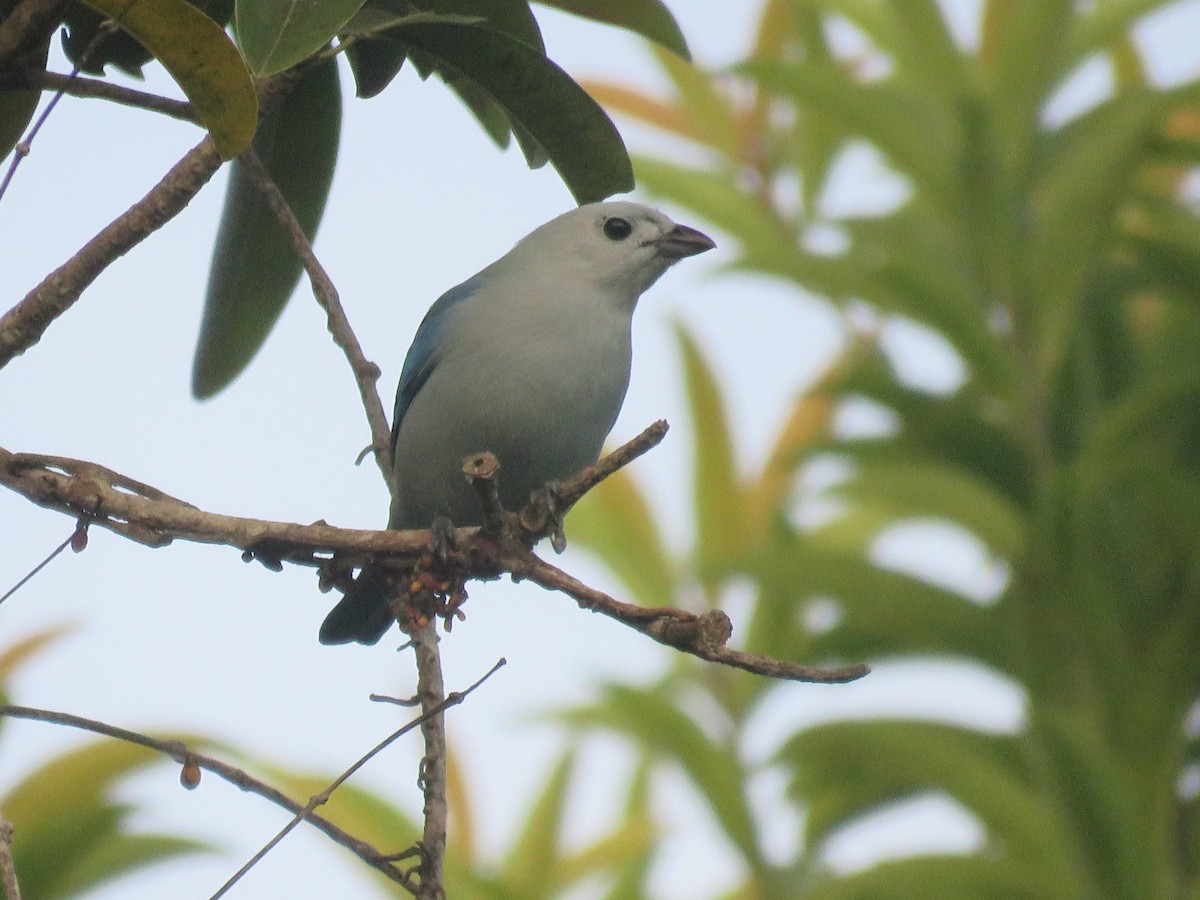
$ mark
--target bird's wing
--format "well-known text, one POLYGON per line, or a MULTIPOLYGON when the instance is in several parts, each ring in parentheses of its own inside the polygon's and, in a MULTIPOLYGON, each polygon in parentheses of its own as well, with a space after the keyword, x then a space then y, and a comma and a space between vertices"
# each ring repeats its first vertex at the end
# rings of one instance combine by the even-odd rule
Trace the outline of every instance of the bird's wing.
POLYGON ((484 281, 482 272, 446 292, 431 306, 420 325, 404 361, 396 397, 392 429, 392 443, 394 448, 401 423, 413 399, 425 383, 436 366, 444 330, 451 311, 475 293, 484 281))

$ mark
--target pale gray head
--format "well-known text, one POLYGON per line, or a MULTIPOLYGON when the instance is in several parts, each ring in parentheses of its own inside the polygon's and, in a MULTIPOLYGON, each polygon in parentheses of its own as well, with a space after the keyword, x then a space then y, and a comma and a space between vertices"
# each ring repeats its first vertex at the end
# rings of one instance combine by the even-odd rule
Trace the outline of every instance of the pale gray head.
POLYGON ((527 271, 544 266, 553 268, 559 276, 586 281, 598 289, 628 297, 632 303, 679 259, 713 249, 714 242, 696 229, 675 223, 659 211, 631 201, 607 201, 578 207, 542 225, 519 242, 507 258, 527 271))

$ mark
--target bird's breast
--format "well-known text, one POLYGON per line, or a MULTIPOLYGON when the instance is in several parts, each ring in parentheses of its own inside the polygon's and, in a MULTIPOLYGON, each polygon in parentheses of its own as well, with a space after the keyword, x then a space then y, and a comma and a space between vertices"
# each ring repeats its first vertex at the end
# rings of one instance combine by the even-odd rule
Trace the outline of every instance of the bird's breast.
POLYGON ((458 335, 412 402, 398 431, 395 451, 398 492, 393 508, 393 527, 426 527, 435 515, 448 515, 458 525, 479 521, 479 505, 460 469, 466 455, 488 450, 500 459, 499 485, 502 502, 512 510, 523 505, 531 491, 551 480, 560 480, 594 461, 620 410, 628 384, 631 356, 628 317, 598 316, 587 322, 576 318, 517 315, 489 323, 486 317, 477 317, 470 335, 458 335))

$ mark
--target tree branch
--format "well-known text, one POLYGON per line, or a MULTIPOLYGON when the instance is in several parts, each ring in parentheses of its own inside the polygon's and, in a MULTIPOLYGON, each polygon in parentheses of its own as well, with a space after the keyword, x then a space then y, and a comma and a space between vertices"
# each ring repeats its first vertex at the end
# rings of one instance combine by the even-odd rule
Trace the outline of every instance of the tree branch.
MULTIPOLYGON (((337 580, 337 573, 353 566, 370 565, 385 572, 409 573, 430 547, 429 531, 373 531, 337 528, 321 522, 309 526, 210 514, 153 488, 92 463, 63 458, 11 453, 0 447, 0 482, 37 503, 157 547, 177 538, 232 546, 276 569, 286 562, 320 567, 324 583, 337 580)), ((732 628, 722 612, 698 614, 666 607, 648 609, 618 601, 589 587, 536 556, 530 548, 545 532, 529 529, 523 522, 536 518, 527 507, 519 513, 497 511, 498 529, 459 528, 447 561, 456 579, 494 579, 506 573, 572 596, 581 607, 600 612, 667 645, 704 659, 771 677, 813 682, 844 682, 863 676, 870 670, 864 665, 827 669, 803 666, 732 650, 726 646, 732 628)), ((656 444, 665 432, 665 423, 656 423, 635 439, 564 482, 573 498, 656 444)), ((495 476, 494 469, 481 476, 475 469, 476 456, 464 462, 473 479, 495 476)))
POLYGON ((377 464, 391 493, 392 481, 391 439, 389 423, 376 387, 381 373, 377 365, 367 359, 345 313, 336 287, 315 255, 310 242, 286 200, 252 147, 241 155, 239 161, 290 238, 293 249, 308 274, 315 298, 326 313, 328 329, 336 344, 344 353, 355 377, 372 436, 372 447, 377 464))
MULTIPOLYGON (((38 342, 50 324, 74 304, 85 290, 107 267, 181 212, 221 166, 222 160, 210 137, 206 137, 190 151, 144 196, 97 234, 66 262, 50 274, 0 319, 0 369, 38 342)), ((266 79, 257 84, 260 116, 270 109, 291 90, 300 76, 295 68, 266 79)))
POLYGON ((223 163, 210 137, 206 137, 186 155, 145 196, 103 229, 65 263, 51 273, 0 319, 0 368, 38 342, 51 323, 70 308, 87 288, 108 266, 182 211, 223 163))
POLYGON ((30 707, 1 704, 0 717, 4 716, 67 726, 137 744, 164 754, 184 766, 192 765, 210 772, 244 791, 258 795, 295 814, 302 814, 307 821, 340 845, 348 849, 373 868, 400 884, 409 887, 408 874, 392 862, 392 858, 366 842, 356 838, 328 820, 310 811, 275 788, 255 778, 239 768, 197 751, 180 741, 160 739, 72 714, 30 707))
POLYGON ((12 847, 14 827, 0 812, 0 882, 3 886, 5 900, 21 900, 21 892, 12 853, 12 847))
POLYGON ((126 87, 102 79, 76 76, 36 69, 0 72, 0 89, 39 89, 45 91, 57 91, 70 96, 108 100, 123 105, 159 113, 178 120, 196 123, 197 119, 190 103, 148 92, 126 87))
POLYGON ((424 712, 421 728, 426 751, 421 762, 419 783, 423 793, 423 832, 419 856, 419 889, 416 894, 417 900, 444 900, 443 867, 447 841, 448 809, 446 794, 447 760, 448 756, 444 718, 439 710, 445 706, 443 677, 438 641, 436 617, 416 625, 410 632, 417 659, 418 682, 417 697, 424 712))

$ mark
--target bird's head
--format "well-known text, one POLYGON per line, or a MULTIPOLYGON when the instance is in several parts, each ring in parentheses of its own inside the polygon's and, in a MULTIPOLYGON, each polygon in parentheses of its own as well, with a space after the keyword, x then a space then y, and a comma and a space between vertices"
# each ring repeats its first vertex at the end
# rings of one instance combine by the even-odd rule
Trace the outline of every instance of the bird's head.
POLYGON ((596 287, 626 297, 632 303, 678 260, 712 249, 716 244, 700 231, 674 222, 659 211, 631 201, 610 201, 580 206, 548 222, 523 239, 514 250, 514 255, 533 260, 537 259, 549 261, 567 277, 584 280, 596 287))

